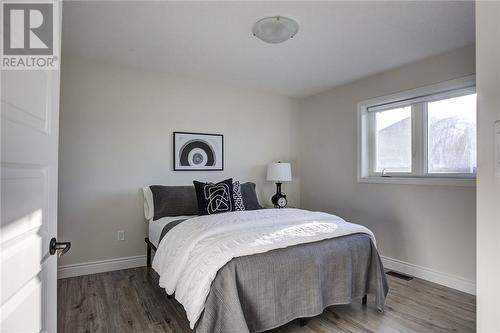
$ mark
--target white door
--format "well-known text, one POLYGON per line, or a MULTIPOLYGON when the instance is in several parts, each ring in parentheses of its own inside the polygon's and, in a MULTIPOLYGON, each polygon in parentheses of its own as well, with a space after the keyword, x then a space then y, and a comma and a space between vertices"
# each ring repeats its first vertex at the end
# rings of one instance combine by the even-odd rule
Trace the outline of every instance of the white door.
POLYGON ((0 332, 42 332, 55 333, 57 329, 57 256, 49 254, 49 244, 52 237, 56 237, 57 231, 58 124, 59 118, 59 70, 4 70, 1 74, 1 220, 0 243, 1 287, 0 291, 1 305, 0 332))

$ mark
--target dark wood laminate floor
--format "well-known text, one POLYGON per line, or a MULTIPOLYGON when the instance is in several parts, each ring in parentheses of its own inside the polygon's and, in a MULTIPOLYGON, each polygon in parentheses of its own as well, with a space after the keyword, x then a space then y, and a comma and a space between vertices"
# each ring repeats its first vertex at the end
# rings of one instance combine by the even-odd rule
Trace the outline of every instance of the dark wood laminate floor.
MULTIPOLYGON (((167 299, 164 290, 158 286, 158 276, 153 270, 143 267, 133 269, 62 279, 58 281, 58 330, 62 333, 95 332, 159 332, 178 333, 191 332, 182 307, 172 299, 167 299)), ((388 276, 390 288, 384 313, 378 313, 369 299, 367 308, 357 304, 328 307, 321 315, 314 318, 304 327, 299 327, 298 320, 269 332, 278 333, 388 332, 475 332, 476 297, 418 279, 407 281, 388 276)))

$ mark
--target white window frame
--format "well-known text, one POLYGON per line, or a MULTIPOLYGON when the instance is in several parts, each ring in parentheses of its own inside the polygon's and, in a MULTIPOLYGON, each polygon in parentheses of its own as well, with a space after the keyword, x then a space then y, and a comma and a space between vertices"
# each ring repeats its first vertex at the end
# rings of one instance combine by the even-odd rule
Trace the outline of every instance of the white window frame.
POLYGON ((439 100, 471 94, 476 92, 475 83, 475 75, 460 78, 410 90, 371 99, 358 103, 358 182, 363 183, 415 184, 434 185, 475 186, 476 175, 469 173, 437 173, 431 174, 427 173, 428 169, 427 138, 427 103, 432 101, 439 100), (401 173, 389 172, 383 173, 374 171, 375 161, 375 133, 373 117, 375 117, 375 111, 380 111, 407 106, 412 106, 412 170, 408 173, 401 173))

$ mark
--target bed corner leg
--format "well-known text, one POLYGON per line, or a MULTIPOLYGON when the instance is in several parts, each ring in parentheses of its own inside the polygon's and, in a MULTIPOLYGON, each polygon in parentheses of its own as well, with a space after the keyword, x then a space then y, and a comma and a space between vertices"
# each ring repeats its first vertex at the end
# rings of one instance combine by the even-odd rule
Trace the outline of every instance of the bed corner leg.
POLYGON ((151 248, 149 244, 149 239, 147 238, 145 238, 145 241, 147 245, 147 258, 146 267, 150 268, 151 266, 151 248))
POLYGON ((367 303, 367 295, 365 294, 362 299, 362 305, 366 305, 367 303))
POLYGON ((310 319, 311 318, 300 318, 299 321, 299 325, 302 327, 307 325, 310 319))

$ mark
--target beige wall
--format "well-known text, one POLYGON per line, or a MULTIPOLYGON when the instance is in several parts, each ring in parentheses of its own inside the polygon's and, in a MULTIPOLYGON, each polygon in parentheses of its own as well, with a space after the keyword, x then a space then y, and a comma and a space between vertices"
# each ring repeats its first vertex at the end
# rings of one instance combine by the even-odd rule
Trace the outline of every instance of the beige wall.
POLYGON ((381 255, 406 262, 434 272, 449 274, 457 281, 473 286, 475 279, 475 211, 475 187, 379 184, 357 184, 357 103, 364 100, 464 76, 475 73, 474 47, 468 47, 364 79, 303 100, 300 104, 302 145, 301 166, 301 200, 303 208, 322 210, 334 213, 350 221, 366 225, 375 233, 381 255))
POLYGON ((495 176, 495 170, 494 121, 500 121, 500 2, 491 2, 477 1, 476 8, 477 74, 478 109, 478 148, 477 221, 477 280, 478 284, 477 295, 477 332, 500 332, 500 308, 498 304, 500 296, 500 175, 495 176))
POLYGON ((60 121, 59 210, 58 238, 72 241, 72 250, 58 261, 62 265, 139 255, 145 254, 144 236, 148 233, 143 215, 141 187, 151 184, 192 184, 193 179, 215 181, 230 177, 257 182, 261 203, 268 204, 274 185, 264 181, 266 163, 278 160, 289 161, 293 164, 294 181, 284 187, 291 205, 299 205, 298 140, 298 112, 296 100, 209 83, 178 79, 135 70, 94 63, 82 59, 64 56, 62 66, 60 121), (225 170, 221 172, 172 172, 172 132, 177 130, 224 134, 225 152, 225 170), (126 241, 117 241, 117 230, 125 230, 126 241))

